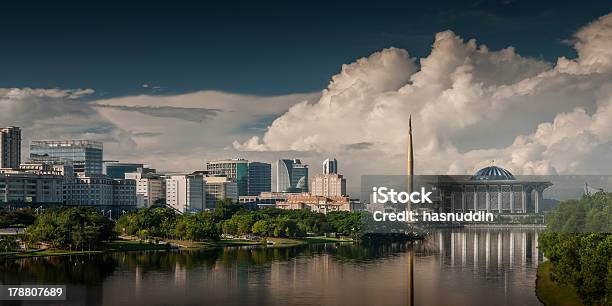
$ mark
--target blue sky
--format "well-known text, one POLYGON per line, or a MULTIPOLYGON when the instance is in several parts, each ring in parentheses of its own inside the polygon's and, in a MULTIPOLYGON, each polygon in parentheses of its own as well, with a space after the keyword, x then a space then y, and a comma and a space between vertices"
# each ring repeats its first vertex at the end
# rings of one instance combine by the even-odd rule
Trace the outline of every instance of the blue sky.
POLYGON ((578 2, 501 0, 497 1, 424 1, 416 2, 300 1, 262 1, 194 3, 174 1, 164 3, 138 2, 61 3, 48 1, 42 3, 4 4, 0 27, 2 42, 0 49, 0 87, 65 88, 92 88, 96 90, 93 99, 148 93, 168 95, 210 89, 242 94, 271 95, 319 91, 327 85, 331 76, 340 71, 340 65, 390 46, 406 49, 414 57, 428 56, 435 33, 449 29, 466 39, 473 38, 495 50, 512 45, 520 54, 554 62, 558 56, 575 57, 575 51, 565 41, 580 27, 608 12, 612 7, 609 1, 582 1, 578 2))

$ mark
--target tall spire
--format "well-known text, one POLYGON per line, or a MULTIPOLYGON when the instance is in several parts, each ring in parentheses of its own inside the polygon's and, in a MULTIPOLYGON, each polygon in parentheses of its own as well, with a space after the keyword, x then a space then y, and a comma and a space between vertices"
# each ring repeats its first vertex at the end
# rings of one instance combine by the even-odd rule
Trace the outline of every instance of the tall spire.
MULTIPOLYGON (((413 185, 414 167, 413 144, 412 126, 411 115, 409 117, 409 124, 407 152, 407 171, 406 173, 408 181, 407 191, 410 193, 413 192, 413 185)), ((411 210, 411 203, 408 204, 408 209, 411 210)))

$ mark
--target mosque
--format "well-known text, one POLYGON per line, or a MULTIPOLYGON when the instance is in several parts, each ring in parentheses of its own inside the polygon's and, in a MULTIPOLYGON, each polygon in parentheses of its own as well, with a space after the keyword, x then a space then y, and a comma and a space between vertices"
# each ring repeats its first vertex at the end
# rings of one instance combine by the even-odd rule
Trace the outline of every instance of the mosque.
POLYGON ((459 212, 480 211, 504 214, 526 214, 539 213, 543 202, 543 191, 553 184, 548 181, 518 179, 507 170, 496 166, 491 166, 481 169, 471 176, 453 176, 441 177, 437 185, 439 190, 439 212, 459 212))
MULTIPOLYGON (((494 165, 490 165, 477 171, 474 175, 452 176, 439 176, 437 184, 438 194, 438 210, 442 213, 454 213, 477 212, 481 211, 502 214, 526 214, 539 213, 543 202, 543 191, 553 185, 551 182, 521 178, 517 179, 510 171, 494 165)), ((414 166, 413 147, 412 126, 410 117, 409 122, 409 131, 407 159, 407 168, 408 184, 407 189, 411 192, 414 188, 414 166)))

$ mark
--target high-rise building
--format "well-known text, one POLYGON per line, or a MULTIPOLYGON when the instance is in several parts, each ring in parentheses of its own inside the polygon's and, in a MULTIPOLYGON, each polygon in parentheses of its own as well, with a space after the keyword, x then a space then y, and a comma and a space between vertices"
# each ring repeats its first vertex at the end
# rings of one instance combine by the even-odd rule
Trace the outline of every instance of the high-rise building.
POLYGON ((272 175, 271 164, 267 163, 257 162, 249 162, 248 167, 249 174, 248 179, 248 195, 253 196, 257 196, 264 192, 270 192, 272 183, 271 178, 272 175))
POLYGON ((205 184, 202 173, 193 173, 191 174, 178 174, 168 175, 166 178, 166 204, 181 212, 194 212, 201 211, 205 208, 206 200, 205 184))
POLYGON ((277 161, 277 192, 308 192, 309 185, 308 174, 308 166, 304 164, 303 165, 299 159, 282 159, 277 161))
POLYGON ((152 207, 156 202, 165 198, 165 185, 164 181, 160 175, 155 173, 144 173, 141 171, 137 172, 131 172, 124 175, 126 180, 132 180, 136 181, 137 207, 152 207))
POLYGON ((89 140, 43 140, 41 141, 32 141, 30 148, 30 157, 37 158, 47 156, 68 159, 72 160, 75 172, 79 173, 96 174, 103 174, 103 143, 89 140))
POLYGON ((238 196, 248 195, 249 165, 249 161, 245 159, 226 159, 222 160, 211 161, 207 162, 206 169, 208 176, 224 176, 231 180, 235 181, 237 183, 238 191, 238 196))
POLYGON ((217 200, 231 199, 233 203, 238 203, 238 198, 237 183, 231 180, 226 177, 204 177, 205 182, 206 200, 206 208, 212 209, 216 207, 217 200))
POLYGON ((338 173, 338 163, 336 159, 334 158, 327 158, 323 163, 323 174, 333 174, 338 173))
POLYGON ((346 179, 341 175, 333 173, 335 174, 328 174, 318 175, 312 180, 311 187, 311 193, 316 196, 335 197, 347 196, 346 189, 346 179))
POLYGON ((20 163, 21 159, 21 129, 18 127, 7 127, 3 128, 0 128, 0 168, 8 168, 15 169, 19 168, 20 163))

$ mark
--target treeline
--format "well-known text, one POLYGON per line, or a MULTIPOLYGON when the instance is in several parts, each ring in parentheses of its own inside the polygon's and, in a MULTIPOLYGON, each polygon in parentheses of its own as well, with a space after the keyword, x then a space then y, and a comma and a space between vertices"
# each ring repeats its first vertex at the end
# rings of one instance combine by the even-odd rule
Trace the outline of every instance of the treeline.
POLYGON ((539 237, 539 247, 552 264, 552 279, 559 283, 573 287, 585 305, 612 305, 612 235, 603 233, 580 234, 547 232, 539 237))
POLYGON ((558 207, 546 215, 546 223, 549 230, 554 232, 575 233, 603 232, 612 233, 612 193, 598 192, 590 196, 585 196, 578 200, 570 200, 560 202, 558 207))
POLYGON ((612 305, 612 193, 599 192, 590 196, 585 196, 579 200, 562 201, 558 207, 546 215, 547 232, 539 237, 539 248, 550 261, 552 265, 552 279, 558 283, 572 286, 585 305, 612 305))
MULTIPOLYGON (((234 204, 228 200, 217 202, 217 208, 213 211, 206 211, 193 214, 180 214, 168 207, 146 208, 124 214, 116 221, 108 219, 93 207, 89 206, 49 209, 38 215, 34 214, 32 210, 0 211, 0 220, 4 226, 20 226, 29 225, 21 239, 32 247, 40 243, 45 243, 55 248, 80 250, 96 248, 102 243, 116 239, 121 234, 137 236, 143 239, 170 239, 200 241, 205 240, 219 240, 222 234, 237 236, 248 235, 256 235, 262 237, 303 237, 309 235, 320 235, 332 232, 341 235, 359 238, 362 232, 362 214, 355 212, 334 212, 326 215, 305 210, 284 210, 273 208, 257 210, 248 210, 242 205, 234 204)), ((14 248, 14 244, 8 238, 0 247, 2 251, 14 248)))
POLYGON ((33 245, 41 242, 49 244, 53 247, 67 249, 90 249, 98 245, 100 242, 109 241, 116 239, 116 233, 114 230, 114 222, 101 214, 94 207, 78 207, 54 209, 48 209, 43 213, 37 216, 33 224, 27 227, 24 239, 28 244, 33 245))
POLYGON ((13 227, 24 227, 33 224, 35 220, 35 215, 34 211, 30 208, 23 208, 19 209, 11 210, 4 209, 0 210, 0 228, 13 227))
POLYGON ((346 236, 358 237, 361 232, 362 214, 353 212, 334 212, 326 215, 305 210, 284 210, 273 208, 267 208, 259 210, 247 210, 241 205, 233 204, 228 201, 220 201, 214 211, 180 215, 170 208, 141 209, 124 215, 117 220, 116 227, 117 232, 125 234, 138 236, 143 238, 156 237, 167 239, 202 240, 210 239, 215 240, 219 239, 222 234, 239 236, 252 234, 263 237, 303 237, 310 234, 319 235, 331 232, 346 236))

